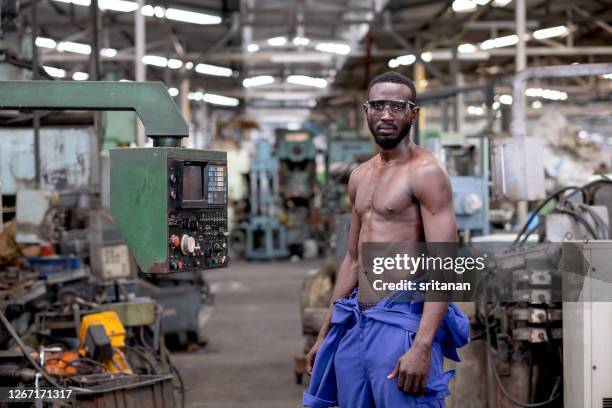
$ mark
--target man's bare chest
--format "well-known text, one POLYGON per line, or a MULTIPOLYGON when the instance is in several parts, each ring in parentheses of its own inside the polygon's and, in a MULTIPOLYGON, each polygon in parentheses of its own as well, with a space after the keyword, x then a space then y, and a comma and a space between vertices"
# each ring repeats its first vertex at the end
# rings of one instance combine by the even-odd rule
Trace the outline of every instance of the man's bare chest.
POLYGON ((362 215, 373 214, 390 220, 397 219, 402 219, 412 214, 415 210, 418 211, 418 203, 414 197, 410 188, 410 180, 406 166, 397 166, 386 168, 374 168, 369 170, 358 186, 355 199, 355 208, 358 214, 362 215))

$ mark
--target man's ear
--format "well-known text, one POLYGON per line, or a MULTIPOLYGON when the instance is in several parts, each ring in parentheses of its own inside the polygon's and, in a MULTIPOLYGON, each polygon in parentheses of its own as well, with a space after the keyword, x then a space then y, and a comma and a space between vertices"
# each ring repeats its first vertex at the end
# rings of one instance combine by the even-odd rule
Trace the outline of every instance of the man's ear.
POLYGON ((364 103, 363 106, 364 112, 367 116, 368 111, 367 107, 367 103, 364 103))
POLYGON ((412 115, 411 122, 412 124, 416 123, 420 109, 420 107, 417 107, 412 110, 412 115))

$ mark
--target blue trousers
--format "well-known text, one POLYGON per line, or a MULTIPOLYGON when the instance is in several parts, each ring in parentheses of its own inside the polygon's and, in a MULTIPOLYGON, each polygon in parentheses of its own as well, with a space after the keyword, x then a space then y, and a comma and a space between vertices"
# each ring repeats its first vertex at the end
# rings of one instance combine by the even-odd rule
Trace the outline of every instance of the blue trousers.
POLYGON ((425 396, 415 397, 405 393, 397 386, 397 377, 390 380, 386 378, 393 370, 398 360, 411 346, 419 324, 423 306, 423 302, 395 302, 392 298, 381 301, 374 307, 363 312, 359 310, 354 294, 351 298, 336 302, 332 319, 332 327, 317 355, 309 389, 304 394, 304 405, 313 408, 325 408, 336 406, 343 408, 394 408, 405 407, 424 408, 428 407, 437 408, 445 406, 444 400, 449 394, 448 385, 454 374, 454 370, 443 372, 444 356, 458 360, 455 347, 464 345, 469 340, 469 321, 455 305, 449 306, 449 310, 432 346, 430 368, 425 396))

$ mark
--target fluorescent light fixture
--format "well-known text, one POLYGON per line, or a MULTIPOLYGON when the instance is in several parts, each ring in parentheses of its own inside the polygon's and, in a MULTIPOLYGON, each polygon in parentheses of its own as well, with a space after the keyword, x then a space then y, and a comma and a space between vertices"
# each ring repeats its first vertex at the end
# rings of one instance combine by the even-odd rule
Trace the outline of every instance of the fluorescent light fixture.
POLYGON ((507 35, 509 36, 499 37, 494 39, 490 39, 485 41, 480 44, 480 48, 483 50, 487 50, 495 48, 499 48, 514 45, 518 43, 518 35, 507 35))
POLYGON ((200 101, 203 100, 203 93, 199 91, 195 91, 197 92, 189 92, 188 97, 189 101, 190 100, 200 101))
POLYGON ((512 0, 493 0, 493 5, 499 7, 504 7, 509 4, 512 0))
POLYGON ((273 76, 267 75, 260 75, 262 76, 257 76, 249 78, 245 78, 243 81, 243 87, 247 88, 252 87, 267 85, 271 84, 275 82, 275 78, 273 76))
POLYGON ((172 59, 168 59, 167 63, 167 67, 171 69, 178 69, 182 67, 183 66, 183 62, 181 60, 170 58, 172 59))
POLYGON ((155 6, 153 10, 154 16, 158 18, 163 18, 166 14, 166 13, 163 7, 159 6, 155 6))
POLYGON ((168 19, 196 24, 205 25, 219 24, 222 22, 222 18, 214 15, 196 12, 173 8, 169 8, 165 10, 165 17, 168 19))
POLYGON ((224 67, 200 63, 195 66, 196 72, 207 75, 217 76, 230 77, 233 73, 232 69, 224 67))
POLYGON ((208 103, 225 106, 230 106, 234 107, 239 105, 239 99, 225 96, 221 95, 207 93, 203 95, 203 100, 208 103))
POLYGON ((155 15, 154 11, 154 7, 150 5, 146 5, 142 7, 140 11, 144 16, 151 17, 155 15))
POLYGON ((72 79, 78 81, 83 81, 88 79, 90 74, 83 72, 76 71, 78 72, 74 72, 72 76, 72 79))
POLYGON ((460 53, 466 54, 467 53, 473 53, 477 51, 477 47, 474 45, 470 43, 463 43, 465 44, 461 44, 457 47, 457 51, 460 53))
POLYGON ((612 73, 608 73, 610 74, 606 74, 602 75, 602 78, 612 80, 612 73))
POLYGON ((433 55, 431 51, 428 51, 421 54, 421 59, 425 62, 431 62, 433 58, 433 55))
POLYGON ((86 44, 79 43, 67 41, 61 41, 57 46, 57 50, 61 52, 69 52, 89 55, 91 53, 91 49, 90 45, 86 44))
POLYGON ((508 94, 504 94, 499 96, 499 101, 501 104, 510 105, 512 104, 513 100, 512 96, 508 94))
POLYGON ((542 108, 542 102, 538 100, 534 100, 536 101, 533 101, 532 105, 531 105, 534 109, 538 109, 542 108))
POLYGON ((170 96, 174 97, 178 96, 179 92, 178 88, 172 87, 168 89, 168 94, 169 92, 170 96))
POLYGON ((326 64, 330 62, 332 58, 332 54, 322 53, 305 53, 291 52, 289 53, 275 53, 270 56, 270 62, 275 63, 281 63, 285 64, 294 63, 319 63, 326 64))
POLYGON ((315 46, 316 50, 324 52, 333 53, 340 55, 348 55, 352 49, 349 45, 340 43, 320 43, 315 46))
POLYGON ((146 55, 142 57, 142 62, 147 65, 151 65, 159 67, 166 67, 168 62, 167 58, 161 56, 151 55, 146 55))
POLYGON ((464 12, 469 12, 474 10, 478 7, 477 6, 476 2, 472 0, 454 0, 452 4, 452 10, 459 13, 464 12))
POLYGON ((537 30, 533 32, 533 37, 538 40, 551 38, 563 36, 567 35, 569 33, 569 29, 565 26, 557 26, 549 28, 537 30))
POLYGON ((54 67, 48 66, 43 66, 44 70, 51 76, 58 78, 65 78, 66 74, 66 71, 62 69, 54 67))
POLYGON ((400 65, 409 65, 413 64, 416 60, 416 58, 415 56, 411 54, 407 54, 396 58, 397 63, 400 65))
POLYGON ((35 45, 38 47, 46 48, 55 49, 57 42, 52 39, 44 37, 37 37, 35 41, 35 45))
POLYGON ((189 61, 185 64, 185 68, 188 70, 189 70, 193 69, 194 65, 194 63, 190 61, 189 61))
POLYGON ((395 68, 399 67, 399 63, 398 63, 397 59, 390 59, 388 63, 389 68, 395 68))
POLYGON ((117 50, 113 48, 104 48, 102 49, 101 49, 100 53, 103 57, 110 58, 114 58, 117 54, 117 50))
POLYGON ((267 43, 271 46, 283 46, 285 45, 287 41, 286 37, 282 36, 278 36, 280 37, 276 37, 270 38, 267 40, 267 43))
POLYGON ((500 108, 500 103, 497 101, 495 101, 494 103, 493 101, 492 107, 495 111, 496 110, 500 108))
POLYGON ((467 109, 467 113, 471 115, 478 116, 483 116, 485 111, 483 107, 479 106, 468 106, 467 109))
POLYGON ((138 5, 136 2, 123 0, 98 0, 98 7, 102 10, 108 10, 122 12, 132 12, 138 9, 138 5))
POLYGON ((291 75, 287 77, 286 82, 297 85, 308 86, 320 88, 325 88, 327 85, 327 80, 322 78, 318 78, 302 75, 291 75))
POLYGON ((567 100, 568 96, 567 92, 549 89, 535 88, 528 88, 525 92, 526 95, 530 97, 539 97, 545 99, 558 101, 559 100, 567 100))
POLYGON ((293 44, 297 46, 304 46, 309 44, 310 42, 310 40, 308 38, 304 37, 298 37, 300 36, 293 38, 293 44))
POLYGON ((91 4, 90 1, 91 0, 55 0, 56 2, 60 2, 70 4, 72 4, 84 6, 88 6, 91 4))
POLYGON ((257 44, 256 44, 252 43, 254 44, 249 44, 247 47, 247 51, 250 52, 256 52, 260 50, 260 46, 257 44))

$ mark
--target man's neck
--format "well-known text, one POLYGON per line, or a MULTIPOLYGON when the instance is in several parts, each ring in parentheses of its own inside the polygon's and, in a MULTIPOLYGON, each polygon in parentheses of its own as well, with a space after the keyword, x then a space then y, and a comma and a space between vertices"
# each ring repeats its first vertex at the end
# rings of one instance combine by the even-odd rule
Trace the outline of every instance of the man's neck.
POLYGON ((385 149, 379 148, 379 154, 382 164, 385 165, 406 161, 412 154, 412 152, 414 145, 411 141, 410 137, 408 136, 392 149, 385 149))

